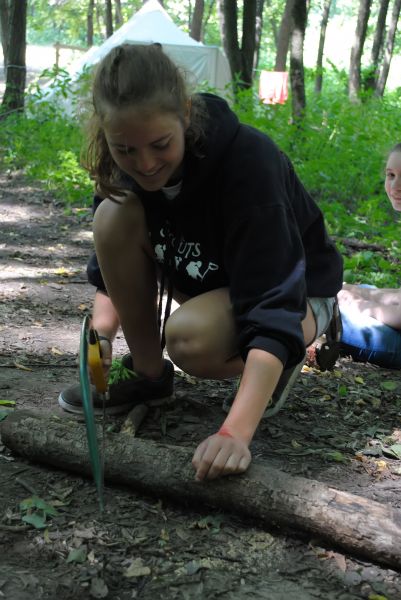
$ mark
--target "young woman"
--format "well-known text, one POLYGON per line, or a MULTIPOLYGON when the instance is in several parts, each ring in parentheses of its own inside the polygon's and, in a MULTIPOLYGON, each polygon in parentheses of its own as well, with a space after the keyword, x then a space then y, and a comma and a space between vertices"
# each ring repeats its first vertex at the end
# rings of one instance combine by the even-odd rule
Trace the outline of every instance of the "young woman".
MULTIPOLYGON (((370 362, 379 366, 397 369, 401 369, 401 289, 379 289, 373 286, 345 284, 338 297, 343 326, 342 339, 342 352, 351 355, 356 361, 370 362)), ((390 151, 387 160, 385 174, 385 190, 394 210, 401 212, 401 142, 390 151)))
MULTIPOLYGON (((306 346, 326 329, 331 319, 334 299, 342 284, 342 259, 327 235, 321 212, 299 181, 289 160, 264 133, 240 123, 225 101, 211 94, 189 96, 181 73, 158 45, 123 45, 112 50, 98 67, 93 88, 94 113, 87 163, 96 183, 94 233, 96 254, 88 264, 89 281, 97 287, 93 311, 93 325, 103 337, 104 355, 110 365, 113 338, 121 324, 137 376, 111 393, 109 412, 125 411, 139 401, 158 402, 173 393, 173 365, 161 353, 165 342, 169 358, 184 371, 198 377, 222 379, 242 375, 233 404, 220 429, 198 445, 193 460, 197 480, 245 471, 251 460, 249 445, 282 374, 279 403, 287 392, 283 381, 291 381, 302 364, 306 346), (163 291, 167 289, 167 304, 160 333, 163 291), (172 296, 181 306, 169 316, 172 296)), ((65 410, 80 410, 79 388, 73 386, 62 392, 59 401, 65 410)))

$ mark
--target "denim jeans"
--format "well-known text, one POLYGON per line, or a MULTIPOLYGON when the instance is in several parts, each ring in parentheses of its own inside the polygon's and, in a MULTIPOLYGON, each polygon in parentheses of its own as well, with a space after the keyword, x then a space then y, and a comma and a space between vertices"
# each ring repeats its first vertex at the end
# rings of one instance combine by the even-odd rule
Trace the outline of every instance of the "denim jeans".
MULTIPOLYGON (((396 369, 401 369, 401 331, 384 324, 374 318, 362 315, 345 307, 341 307, 342 329, 343 327, 341 342, 341 354, 350 355, 356 361, 369 362, 385 368, 396 369)), ((363 287, 375 287, 366 285, 363 287)))

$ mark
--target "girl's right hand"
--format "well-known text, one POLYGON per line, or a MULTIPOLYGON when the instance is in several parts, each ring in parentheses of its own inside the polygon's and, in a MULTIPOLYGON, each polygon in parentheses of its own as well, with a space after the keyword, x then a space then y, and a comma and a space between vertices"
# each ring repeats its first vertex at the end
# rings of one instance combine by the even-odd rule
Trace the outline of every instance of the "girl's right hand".
POLYGON ((101 356, 102 356, 103 371, 106 382, 108 381, 110 368, 112 363, 112 342, 108 339, 100 339, 101 356))

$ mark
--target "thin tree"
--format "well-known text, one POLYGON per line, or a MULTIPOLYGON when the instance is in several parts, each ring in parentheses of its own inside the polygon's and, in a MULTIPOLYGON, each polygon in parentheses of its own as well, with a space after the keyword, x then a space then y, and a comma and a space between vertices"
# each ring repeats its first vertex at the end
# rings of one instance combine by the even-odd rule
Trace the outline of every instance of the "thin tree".
POLYGON ((9 33, 10 13, 10 0, 0 0, 0 31, 2 44, 4 69, 5 69, 8 61, 9 33))
POLYGON ((364 82, 364 88, 374 90, 376 86, 380 68, 380 63, 383 52, 383 48, 385 35, 386 21, 389 4, 389 0, 381 0, 375 30, 370 62, 370 70, 364 82))
POLYGON ((201 41, 202 31, 202 24, 204 12, 204 0, 195 0, 195 4, 193 13, 190 25, 190 36, 197 41, 201 41))
POLYGON ((316 93, 320 93, 322 89, 323 75, 323 63, 324 47, 326 35, 327 26, 329 18, 330 11, 332 0, 325 0, 323 8, 321 23, 320 28, 320 33, 318 51, 316 67, 315 90, 316 93))
POLYGON ((277 47, 275 65, 274 71, 286 71, 287 58, 292 28, 292 13, 295 0, 286 0, 284 11, 281 19, 279 31, 277 37, 277 47))
POLYGON ((236 0, 219 0, 218 5, 223 44, 230 66, 232 74, 238 88, 251 88, 253 79, 253 60, 255 48, 256 12, 256 0, 247 0, 243 6, 242 35, 241 48, 239 44, 237 27, 238 11, 236 0))
POLYGON ((394 0, 393 8, 385 45, 385 49, 383 62, 377 82, 375 93, 378 96, 382 97, 384 93, 385 88, 390 67, 391 59, 392 57, 397 26, 401 9, 401 0, 394 0))
POLYGON ((115 26, 117 30, 123 23, 123 17, 122 13, 121 0, 115 0, 115 26))
POLYGON ((354 43, 352 47, 351 52, 349 75, 348 93, 350 100, 354 102, 358 101, 361 85, 361 61, 366 35, 372 0, 360 0, 354 43))
POLYGON ((210 18, 213 11, 215 0, 210 0, 207 2, 208 8, 206 15, 204 19, 204 29, 205 31, 210 18))
POLYGON ((256 0, 256 11, 255 34, 255 47, 253 65, 254 70, 256 70, 258 66, 260 53, 261 38, 263 29, 263 18, 264 0, 256 0))
POLYGON ((113 23, 112 4, 112 0, 105 0, 105 14, 106 34, 106 38, 112 37, 110 36, 113 35, 113 23))
POLYGON ((94 14, 95 0, 89 0, 88 4, 87 13, 87 44, 88 48, 89 48, 93 46, 94 36, 94 14))
POLYGON ((292 114, 294 122, 299 123, 300 119, 304 116, 306 105, 303 54, 305 34, 307 18, 307 4, 306 0, 295 0, 294 3, 292 13, 293 27, 290 42, 290 78, 292 97, 292 114))
POLYGON ((26 78, 26 32, 27 10, 27 0, 19 0, 11 3, 10 16, 8 58, 6 74, 6 85, 1 108, 1 112, 4 116, 12 111, 23 111, 24 106, 26 78))

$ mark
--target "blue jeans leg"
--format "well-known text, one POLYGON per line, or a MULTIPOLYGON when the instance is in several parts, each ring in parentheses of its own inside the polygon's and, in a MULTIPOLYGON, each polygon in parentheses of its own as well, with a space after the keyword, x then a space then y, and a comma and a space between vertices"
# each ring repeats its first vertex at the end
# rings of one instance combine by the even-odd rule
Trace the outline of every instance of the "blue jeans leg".
POLYGON ((388 326, 373 318, 360 314, 345 307, 341 309, 342 327, 343 328, 341 342, 342 354, 350 354, 354 360, 358 361, 367 362, 386 368, 401 369, 401 331, 388 326))

